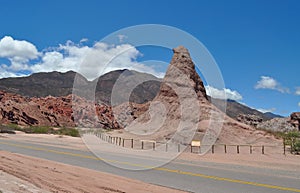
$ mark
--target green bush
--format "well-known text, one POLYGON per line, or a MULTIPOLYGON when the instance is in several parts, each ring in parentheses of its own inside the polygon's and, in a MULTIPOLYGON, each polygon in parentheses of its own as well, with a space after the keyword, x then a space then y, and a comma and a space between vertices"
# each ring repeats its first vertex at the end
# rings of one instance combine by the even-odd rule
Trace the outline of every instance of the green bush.
POLYGON ((78 130, 74 128, 70 128, 62 127, 56 130, 57 129, 53 129, 53 127, 47 126, 30 126, 22 128, 15 124, 10 124, 6 125, 0 125, 0 130, 15 130, 22 131, 26 133, 37 134, 51 134, 62 135, 66 135, 74 137, 80 137, 80 135, 79 130, 78 130))
POLYGON ((22 129, 19 127, 19 125, 11 123, 7 125, 6 126, 6 127, 11 129, 19 131, 20 130, 22 129))
POLYGON ((286 136, 286 137, 291 138, 300 138, 300 132, 296 131, 291 131, 287 133, 286 136))
POLYGON ((299 139, 297 140, 293 143, 292 150, 292 152, 294 152, 298 154, 300 153, 300 140, 299 139))
POLYGON ((53 134, 55 134, 66 135, 74 137, 79 137, 80 135, 78 130, 74 128, 61 128, 59 131, 58 129, 56 133, 53 134))
POLYGON ((286 146, 287 145, 291 147, 291 153, 294 153, 299 154, 300 152, 300 132, 296 131, 292 131, 285 134, 284 140, 285 138, 284 142, 286 146))
POLYGON ((41 126, 36 126, 32 128, 32 133, 41 134, 45 134, 50 133, 50 128, 49 127, 41 126))

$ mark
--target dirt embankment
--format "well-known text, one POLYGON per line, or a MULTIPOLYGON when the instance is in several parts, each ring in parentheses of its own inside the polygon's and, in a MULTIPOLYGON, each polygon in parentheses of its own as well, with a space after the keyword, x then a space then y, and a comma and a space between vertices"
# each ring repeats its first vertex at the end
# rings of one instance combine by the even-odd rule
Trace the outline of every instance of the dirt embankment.
POLYGON ((67 165, 45 160, 34 158, 6 152, 0 150, 0 163, 1 161, 0 169, 3 175, 18 177, 16 178, 11 177, 14 181, 6 182, 6 186, 0 188, 3 193, 11 190, 13 185, 17 186, 17 188, 23 188, 18 192, 37 192, 39 188, 45 192, 47 191, 52 192, 77 193, 122 193, 132 192, 143 193, 149 192, 153 193, 158 192, 171 193, 182 192, 177 190, 171 189, 150 184, 109 174, 73 166, 67 165), (5 187, 9 189, 5 190, 5 187))

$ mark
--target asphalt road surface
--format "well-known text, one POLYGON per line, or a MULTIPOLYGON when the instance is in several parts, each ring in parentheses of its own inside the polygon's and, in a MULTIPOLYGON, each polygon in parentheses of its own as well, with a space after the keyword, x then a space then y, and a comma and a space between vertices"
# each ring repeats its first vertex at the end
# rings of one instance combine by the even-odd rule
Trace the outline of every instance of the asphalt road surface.
MULTIPOLYGON (((110 153, 110 159, 104 161, 99 158, 94 156, 91 152, 57 147, 44 144, 40 144, 10 140, 6 139, 0 139, 0 150, 3 150, 30 156, 82 167, 140 180, 145 182, 192 192, 207 193, 279 193, 300 192, 300 174, 296 172, 270 169, 265 169, 247 166, 240 166, 228 164, 221 164, 205 162, 190 162, 179 160, 175 160, 162 166, 150 169, 144 164, 148 157, 140 157, 142 164, 132 163, 137 159, 132 159, 128 156, 121 154, 116 154, 110 153), (117 162, 125 168, 132 166, 139 167, 140 170, 131 170, 115 167, 110 164, 117 162), (125 161, 120 162, 121 159, 125 161)), ((154 160, 149 160, 150 164, 154 160)))

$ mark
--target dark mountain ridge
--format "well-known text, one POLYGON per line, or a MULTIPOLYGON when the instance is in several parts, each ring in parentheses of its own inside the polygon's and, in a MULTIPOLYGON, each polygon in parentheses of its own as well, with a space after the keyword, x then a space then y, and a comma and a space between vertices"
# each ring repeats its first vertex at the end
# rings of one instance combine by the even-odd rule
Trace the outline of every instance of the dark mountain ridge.
MULTIPOLYGON (((56 97, 65 96, 72 94, 74 83, 75 76, 76 77, 77 84, 76 88, 80 88, 80 92, 90 91, 91 86, 96 84, 96 93, 91 93, 96 95, 96 101, 99 103, 104 103, 110 105, 111 94, 113 87, 115 83, 121 75, 127 78, 141 77, 145 79, 149 79, 152 81, 147 81, 138 85, 133 91, 130 97, 130 102, 140 103, 144 103, 153 99, 156 95, 159 89, 161 80, 152 75, 124 69, 125 70, 118 70, 107 73, 92 81, 88 81, 85 77, 80 74, 73 71, 70 71, 63 73, 55 71, 51 72, 47 72, 35 73, 29 76, 25 77, 6 78, 0 79, 0 90, 11 92, 24 96, 29 97, 41 97, 52 96, 56 97)), ((126 82, 121 82, 121 87, 126 87, 126 82)), ((119 102, 125 102, 127 99, 123 99, 119 102)))
MULTIPOLYGON (((226 101, 227 105, 226 110, 226 114, 232 118, 237 119, 238 116, 242 114, 247 115, 254 115, 259 117, 263 120, 261 121, 266 121, 271 119, 274 118, 282 118, 282 116, 274 114, 270 112, 263 113, 255 109, 251 108, 236 101, 232 100, 228 100, 226 101)), ((224 100, 218 99, 211 99, 211 97, 210 96, 210 101, 213 101, 214 105, 221 109, 223 109, 219 107, 224 104, 224 100)))

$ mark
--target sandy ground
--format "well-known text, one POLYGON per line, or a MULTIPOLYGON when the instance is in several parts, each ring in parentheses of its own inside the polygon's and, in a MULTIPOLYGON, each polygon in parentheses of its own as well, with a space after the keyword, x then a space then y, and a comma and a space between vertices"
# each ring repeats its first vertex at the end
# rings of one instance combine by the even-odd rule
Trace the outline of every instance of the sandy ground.
POLYGON ((93 192, 102 193, 124 193, 128 192, 147 193, 145 192, 154 193, 158 192, 171 193, 175 193, 180 191, 154 185, 109 174, 73 166, 58 163, 41 159, 38 159, 2 151, 0 151, 0 163, 1 161, 0 169, 3 175, 0 179, 2 179, 0 188, 2 192, 47 192, 45 191, 54 192, 77 193, 95 193, 93 192), (1 186, 4 182, 5 186, 1 186))
MULTIPOLYGON (((46 190, 53 192, 131 192, 135 190, 134 192, 177 192, 177 191, 137 181, 124 178, 77 167, 19 155, 5 152, 0 152, 0 169, 2 172, 0 176, 0 189, 4 192, 40 192, 46 190), (18 190, 23 188, 28 187, 26 191, 18 190), (74 185, 74 182, 80 182, 82 183, 74 185), (9 187, 5 190, 1 187, 9 187), (2 185, 4 182, 5 186, 2 185)), ((269 151, 266 148, 266 154, 262 155, 259 150, 253 154, 249 154, 247 150, 243 150, 240 154, 236 154, 234 150, 225 154, 217 150, 215 154, 209 153, 203 156, 196 153, 183 153, 173 161, 187 163, 194 163, 198 164, 203 162, 229 164, 245 166, 251 166, 259 168, 268 168, 280 170, 296 171, 300 171, 300 156, 290 155, 291 154, 284 155, 277 151, 269 151)), ((49 135, 39 134, 27 134, 19 133, 15 135, 3 134, 0 137, 8 139, 23 141, 27 141, 32 143, 43 144, 73 149, 88 150, 81 138, 77 138, 66 136, 49 135)))
POLYGON ((48 193, 48 191, 44 190, 41 189, 26 181, 9 174, 2 171, 0 171, 0 191, 4 193, 48 193))

